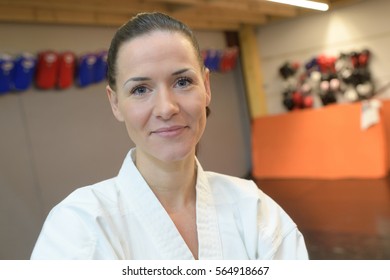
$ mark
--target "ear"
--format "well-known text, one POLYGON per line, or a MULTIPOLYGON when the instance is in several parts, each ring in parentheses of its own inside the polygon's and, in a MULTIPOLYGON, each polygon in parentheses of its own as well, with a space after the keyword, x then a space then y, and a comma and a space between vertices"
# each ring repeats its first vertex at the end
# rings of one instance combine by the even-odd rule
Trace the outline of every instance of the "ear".
POLYGON ((109 85, 107 85, 106 88, 106 93, 110 103, 113 113, 115 117, 118 121, 123 122, 124 120, 123 116, 119 109, 118 102, 119 101, 118 98, 117 93, 113 90, 111 89, 109 85))
POLYGON ((211 97, 210 80, 210 72, 208 68, 205 68, 204 73, 204 85, 206 92, 206 106, 209 106, 211 101, 211 97))

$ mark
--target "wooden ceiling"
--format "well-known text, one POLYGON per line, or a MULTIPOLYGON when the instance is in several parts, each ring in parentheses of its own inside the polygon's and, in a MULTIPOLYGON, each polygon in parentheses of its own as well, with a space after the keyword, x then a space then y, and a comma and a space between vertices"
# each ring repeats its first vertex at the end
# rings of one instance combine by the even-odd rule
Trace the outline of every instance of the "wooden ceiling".
MULTIPOLYGON (((68 24, 102 26, 120 26, 136 13, 148 11, 158 11, 166 13, 186 23, 194 29, 199 30, 238 30, 241 25, 246 24, 256 26, 263 25, 275 21, 299 16, 312 11, 287 5, 270 2, 263 0, 80 0, 0 0, 0 22, 13 22, 55 24, 68 24)), ((364 0, 320 0, 330 4, 331 9, 343 5, 349 5, 364 0)))

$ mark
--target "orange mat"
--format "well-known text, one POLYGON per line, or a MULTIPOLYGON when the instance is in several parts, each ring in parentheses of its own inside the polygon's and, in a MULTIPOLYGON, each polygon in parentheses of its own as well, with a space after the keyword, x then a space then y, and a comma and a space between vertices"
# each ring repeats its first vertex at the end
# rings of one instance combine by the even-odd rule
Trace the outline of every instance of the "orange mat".
POLYGON ((252 142, 253 176, 257 178, 316 178, 331 179, 354 178, 381 178, 387 175, 389 167, 388 148, 386 134, 390 134, 390 102, 381 109, 381 120, 379 124, 373 126, 366 130, 361 130, 360 126, 361 114, 361 103, 332 105, 311 110, 296 111, 280 115, 262 117, 255 119, 252 125, 252 142), (387 132, 384 117, 389 118, 387 132), (383 113, 383 109, 388 107, 388 112, 383 113))

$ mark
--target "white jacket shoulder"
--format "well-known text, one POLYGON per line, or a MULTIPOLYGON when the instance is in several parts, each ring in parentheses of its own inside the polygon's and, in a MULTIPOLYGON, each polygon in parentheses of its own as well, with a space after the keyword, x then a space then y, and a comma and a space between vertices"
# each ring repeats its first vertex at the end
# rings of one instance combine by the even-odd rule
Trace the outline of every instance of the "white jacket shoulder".
POLYGON ((217 203, 234 203, 234 201, 251 198, 255 199, 259 198, 259 190, 257 186, 253 181, 244 179, 237 177, 222 174, 211 172, 205 172, 208 181, 213 193, 218 194, 215 198, 217 203))

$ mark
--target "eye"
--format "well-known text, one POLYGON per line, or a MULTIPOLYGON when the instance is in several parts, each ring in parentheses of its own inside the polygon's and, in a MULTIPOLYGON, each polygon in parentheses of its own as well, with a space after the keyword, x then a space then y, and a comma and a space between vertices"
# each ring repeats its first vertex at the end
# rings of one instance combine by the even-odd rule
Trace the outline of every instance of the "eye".
POLYGON ((180 88, 185 88, 191 85, 192 83, 192 79, 191 79, 187 77, 182 77, 178 79, 176 83, 176 86, 180 88))
POLYGON ((132 95, 141 96, 147 93, 148 91, 147 87, 140 85, 142 86, 138 86, 132 89, 131 92, 132 95))

